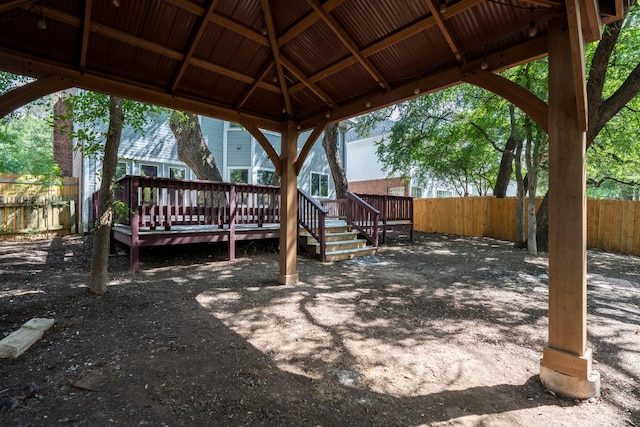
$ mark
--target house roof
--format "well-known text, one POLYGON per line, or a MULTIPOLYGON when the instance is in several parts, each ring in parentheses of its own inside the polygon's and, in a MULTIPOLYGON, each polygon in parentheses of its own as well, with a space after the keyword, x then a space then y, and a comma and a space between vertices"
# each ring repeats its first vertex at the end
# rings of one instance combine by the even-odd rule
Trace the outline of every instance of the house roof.
MULTIPOLYGON (((280 130, 283 122, 293 120, 304 130, 324 121, 337 121, 458 83, 465 74, 478 69, 499 70, 546 55, 548 22, 567 13, 564 0, 547 0, 171 0, 1 0, 0 11, 0 69, 35 77, 70 80, 72 85, 242 123, 247 120, 264 129, 280 130)), ((598 39, 600 24, 623 16, 623 0, 578 1, 587 41, 598 39)))

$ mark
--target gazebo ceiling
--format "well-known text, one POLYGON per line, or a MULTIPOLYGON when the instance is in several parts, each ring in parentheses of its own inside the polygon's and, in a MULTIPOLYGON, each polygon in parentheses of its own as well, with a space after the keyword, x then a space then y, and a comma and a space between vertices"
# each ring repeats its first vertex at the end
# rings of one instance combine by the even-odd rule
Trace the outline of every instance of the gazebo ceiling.
MULTIPOLYGON (((293 120, 304 130, 324 121, 336 121, 460 82, 464 74, 476 69, 499 70, 546 55, 548 20, 567 13, 564 0, 546 0, 298 0, 4 0, 0 2, 0 69, 40 78, 55 76, 74 86, 100 91, 238 122, 249 122, 262 128, 279 130, 283 121, 293 120)), ((598 39, 600 23, 622 17, 623 0, 588 0, 579 2, 586 41, 598 39)))

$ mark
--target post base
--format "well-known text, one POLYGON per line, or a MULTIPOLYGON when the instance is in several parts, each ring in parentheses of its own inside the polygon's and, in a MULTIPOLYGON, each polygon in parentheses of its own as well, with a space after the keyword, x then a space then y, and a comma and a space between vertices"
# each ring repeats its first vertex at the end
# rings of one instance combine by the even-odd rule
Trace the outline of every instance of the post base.
POLYGON ((600 396, 600 373, 592 369, 587 380, 585 379, 571 376, 558 372, 546 367, 541 364, 540 373, 540 379, 543 385, 550 390, 563 397, 578 399, 587 399, 600 396))
POLYGON ((293 274, 278 274, 277 278, 277 282, 282 285, 295 284, 299 281, 299 277, 297 273, 293 274))

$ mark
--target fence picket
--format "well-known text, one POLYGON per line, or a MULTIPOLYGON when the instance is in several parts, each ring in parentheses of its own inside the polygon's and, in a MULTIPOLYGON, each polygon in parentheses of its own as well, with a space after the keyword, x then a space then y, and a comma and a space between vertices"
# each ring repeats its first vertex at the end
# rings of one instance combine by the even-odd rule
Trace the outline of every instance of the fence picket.
MULTIPOLYGON (((466 198, 414 199, 415 230, 420 232, 465 235, 477 237, 490 237, 503 240, 516 241, 516 222, 517 200, 513 198, 498 199, 490 197, 466 198)), ((613 252, 640 255, 640 201, 601 200, 589 199, 587 203, 587 248, 597 248, 613 252)), ((539 207, 541 199, 535 204, 539 207)))
POLYGON ((40 234, 53 235, 64 235, 76 232, 76 202, 78 198, 78 178, 64 177, 57 179, 55 183, 42 182, 38 177, 12 174, 0 174, 0 239, 10 239, 18 237, 40 234))

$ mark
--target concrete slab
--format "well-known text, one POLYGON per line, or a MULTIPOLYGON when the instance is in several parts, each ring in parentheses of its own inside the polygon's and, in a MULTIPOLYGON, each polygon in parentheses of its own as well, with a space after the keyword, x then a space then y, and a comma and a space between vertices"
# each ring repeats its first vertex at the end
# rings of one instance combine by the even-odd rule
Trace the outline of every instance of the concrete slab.
POLYGON ((0 358, 17 358, 22 354, 43 336, 44 332, 54 324, 54 319, 40 318, 33 318, 27 322, 19 329, 0 341, 0 358))

